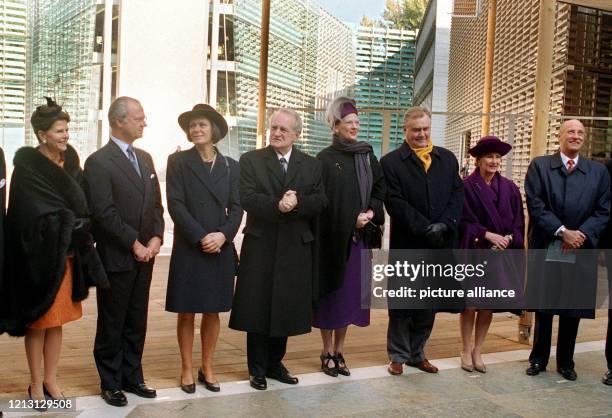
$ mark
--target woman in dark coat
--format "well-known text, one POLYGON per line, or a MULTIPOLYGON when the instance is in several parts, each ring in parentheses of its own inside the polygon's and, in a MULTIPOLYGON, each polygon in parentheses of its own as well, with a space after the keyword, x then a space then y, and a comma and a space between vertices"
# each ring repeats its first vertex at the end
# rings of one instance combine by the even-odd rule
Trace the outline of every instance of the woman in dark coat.
MULTIPOLYGON (((475 147, 469 150, 470 155, 476 158, 476 169, 464 180, 465 194, 463 213, 460 225, 460 247, 467 249, 494 249, 498 251, 509 249, 523 249, 525 221, 521 195, 518 187, 510 180, 500 175, 498 171, 503 157, 512 149, 511 145, 494 136, 487 136, 480 139, 475 147)), ((481 349, 492 319, 492 310, 467 308, 460 316, 460 325, 462 341, 461 364, 463 369, 470 372, 474 370, 484 373, 486 369, 481 356, 481 349), (475 339, 472 344, 472 333, 475 339)), ((503 282, 504 269, 501 265, 499 269, 489 265, 487 271, 495 271, 497 282, 503 282)), ((503 288, 515 288, 511 283, 507 283, 503 288)))
POLYGON ((39 106, 32 115, 31 122, 40 144, 38 148, 23 147, 15 154, 7 217, 7 274, 3 288, 0 319, 0 331, 15 336, 25 336, 25 346, 31 377, 28 393, 31 399, 63 398, 56 379, 62 340, 62 325, 82 317, 81 301, 87 297, 89 287, 93 285, 108 287, 108 282, 89 231, 89 212, 82 187, 83 179, 78 156, 74 149, 67 144, 69 116, 52 100, 47 97, 47 105, 39 106), (39 374, 44 359, 44 380, 39 374))
POLYGON ((367 237, 377 235, 377 229, 384 224, 383 202, 386 190, 382 169, 369 144, 356 139, 359 129, 359 119, 354 100, 340 96, 328 106, 326 119, 333 132, 332 145, 321 151, 317 157, 323 164, 323 181, 329 204, 321 216, 320 227, 320 287, 322 296, 314 313, 313 326, 320 328, 323 342, 321 365, 323 372, 331 376, 350 375, 343 356, 345 339, 348 326, 352 324, 363 327, 370 324, 370 310, 362 308, 362 298, 369 294, 370 284, 361 282, 361 251, 372 247, 367 237), (362 288, 366 290, 366 294, 362 294, 362 288))
POLYGON ((171 258, 165 310, 178 313, 177 333, 182 362, 181 389, 188 393, 195 393, 195 385, 192 373, 192 355, 195 313, 203 313, 200 330, 202 346, 202 360, 197 379, 210 391, 219 391, 220 387, 214 375, 212 361, 220 327, 219 312, 230 311, 232 302, 235 270, 235 254, 233 242, 243 216, 238 193, 239 183, 239 167, 236 161, 220 154, 214 144, 227 135, 228 127, 226 121, 216 110, 206 104, 197 104, 192 110, 179 115, 178 122, 190 141, 194 143, 193 148, 169 156, 167 167, 167 193, 168 209, 174 223, 174 238, 171 258))

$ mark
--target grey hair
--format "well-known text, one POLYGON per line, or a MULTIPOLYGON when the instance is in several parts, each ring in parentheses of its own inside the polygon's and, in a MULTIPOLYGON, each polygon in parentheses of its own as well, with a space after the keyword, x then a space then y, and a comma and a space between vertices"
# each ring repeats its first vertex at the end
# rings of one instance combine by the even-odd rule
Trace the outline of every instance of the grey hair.
POLYGON ((356 103, 354 99, 349 98, 345 96, 340 96, 336 98, 328 105, 325 116, 325 119, 330 129, 333 129, 338 122, 342 119, 341 115, 342 109, 345 103, 351 103, 356 109, 356 103))
POLYGON ((431 113, 426 107, 420 106, 416 106, 408 108, 404 114, 404 123, 405 125, 407 121, 411 119, 418 119, 424 116, 428 116, 431 120, 431 113))
POLYGON ((116 121, 122 121, 122 122, 126 119, 128 111, 128 107, 130 103, 140 104, 139 100, 126 96, 121 96, 113 101, 109 108, 108 113, 108 119, 111 126, 116 126, 116 121))
POLYGON ((299 114, 294 109, 288 108, 279 108, 272 113, 269 119, 269 126, 271 126, 272 120, 277 114, 282 113, 292 116, 294 120, 294 132, 301 134, 302 130, 302 120, 299 114))

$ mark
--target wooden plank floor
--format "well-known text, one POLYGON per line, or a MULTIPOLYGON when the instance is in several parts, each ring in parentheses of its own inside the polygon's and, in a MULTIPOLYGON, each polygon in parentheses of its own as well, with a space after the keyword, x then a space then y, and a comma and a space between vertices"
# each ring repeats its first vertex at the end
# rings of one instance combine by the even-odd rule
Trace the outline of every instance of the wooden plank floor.
MULTIPOLYGON (((175 332, 176 314, 165 312, 164 307, 169 257, 158 257, 151 291, 148 330, 143 362, 146 381, 155 388, 165 388, 178 386, 180 362, 175 332)), ((59 373, 60 384, 67 396, 79 396, 99 393, 99 382, 92 354, 96 323, 95 293, 93 292, 84 303, 84 318, 64 326, 64 338, 59 373)), ((364 328, 351 327, 347 339, 345 356, 350 367, 361 367, 387 364, 386 345, 387 312, 382 310, 373 310, 371 326, 364 328)), ((0 339, 0 362, 2 369, 0 376, 0 396, 4 398, 14 396, 23 396, 29 382, 29 375, 22 340, 2 335, 0 339)), ((223 313, 221 333, 216 352, 216 372, 220 382, 247 379, 245 333, 230 330, 227 326, 229 315, 223 313)), ((311 334, 290 338, 285 364, 294 374, 319 371, 320 337, 316 329, 311 334)), ((432 335, 427 346, 427 356, 432 359, 457 356, 460 349, 460 340, 457 315, 438 314, 432 335)), ((517 317, 501 314, 496 314, 484 347, 484 352, 496 352, 529 348, 517 342, 517 317)), ((584 320, 580 328, 579 341, 591 341, 605 339, 607 315, 599 311, 597 320, 584 320)), ((194 347, 194 365, 198 364, 200 353, 197 335, 194 347)))

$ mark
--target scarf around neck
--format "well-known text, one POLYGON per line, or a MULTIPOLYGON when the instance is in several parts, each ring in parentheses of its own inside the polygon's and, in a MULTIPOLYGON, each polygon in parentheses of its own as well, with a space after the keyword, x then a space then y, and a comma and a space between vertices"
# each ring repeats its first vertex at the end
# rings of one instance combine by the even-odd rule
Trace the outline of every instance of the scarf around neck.
POLYGON ((354 156, 355 165, 361 201, 362 207, 362 212, 367 210, 369 206, 371 192, 373 185, 373 175, 370 163, 369 156, 373 151, 371 145, 364 141, 348 141, 335 135, 333 136, 332 148, 344 153, 351 154, 354 156))
POLYGON ((424 168, 427 173, 430 167, 432 162, 431 155, 430 155, 433 149, 433 144, 430 138, 426 147, 420 148, 413 148, 411 145, 410 147, 419 159, 423 162, 424 168))

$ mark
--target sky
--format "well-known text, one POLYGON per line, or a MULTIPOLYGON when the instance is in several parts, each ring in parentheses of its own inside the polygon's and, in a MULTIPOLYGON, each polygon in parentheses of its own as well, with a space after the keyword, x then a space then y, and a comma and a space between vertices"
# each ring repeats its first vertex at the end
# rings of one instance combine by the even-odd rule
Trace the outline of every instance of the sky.
POLYGON ((385 8, 386 0, 317 0, 318 3, 331 14, 341 20, 351 23, 359 23, 363 14, 373 19, 380 19, 385 8))

